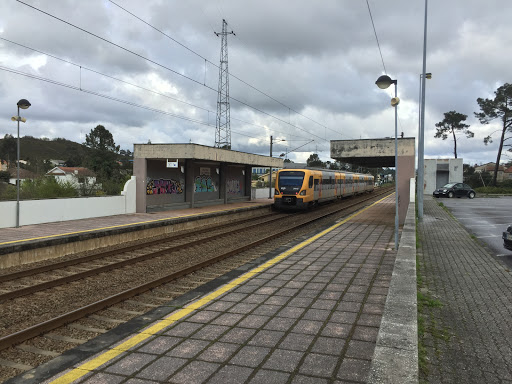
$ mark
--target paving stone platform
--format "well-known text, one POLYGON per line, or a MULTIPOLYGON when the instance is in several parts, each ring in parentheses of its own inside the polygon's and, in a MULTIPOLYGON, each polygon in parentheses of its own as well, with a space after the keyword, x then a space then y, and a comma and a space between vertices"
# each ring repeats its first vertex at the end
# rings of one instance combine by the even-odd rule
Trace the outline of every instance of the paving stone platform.
POLYGON ((126 335, 118 339, 110 332, 75 350, 22 376, 23 382, 70 383, 266 383, 366 383, 369 374, 395 262, 394 237, 394 200, 391 196, 313 237, 304 237, 251 265, 240 269, 237 276, 231 275, 228 283, 222 278, 211 284, 200 294, 193 292, 144 316, 146 323, 140 318, 135 321, 132 329, 123 328, 126 335), (90 355, 98 347, 98 354, 90 355), (48 379, 50 373, 56 375, 48 379))
POLYGON ((425 331, 423 342, 426 354, 425 359, 421 362, 420 383, 512 383, 512 271, 495 259, 481 246, 470 235, 457 220, 447 212, 430 196, 426 196, 424 202, 424 219, 419 224, 419 240, 418 257, 420 274, 423 282, 419 291, 434 303, 430 306, 425 305, 423 312, 425 331))

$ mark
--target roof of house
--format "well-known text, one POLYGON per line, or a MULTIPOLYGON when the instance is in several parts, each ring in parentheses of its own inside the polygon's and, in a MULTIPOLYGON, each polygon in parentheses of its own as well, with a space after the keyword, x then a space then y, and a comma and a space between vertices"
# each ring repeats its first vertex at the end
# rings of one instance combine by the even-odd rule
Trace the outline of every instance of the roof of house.
MULTIPOLYGON (((33 179, 38 177, 39 176, 35 173, 31 171, 24 169, 20 167, 19 174, 20 172, 20 179, 24 180, 25 179, 33 179)), ((10 175, 11 178, 17 178, 17 168, 13 167, 10 167, 8 171, 10 175)))
POLYGON ((89 170, 88 168, 82 167, 54 167, 54 168, 46 173, 46 175, 61 176, 71 175, 75 175, 83 177, 92 177, 96 176, 93 171, 89 170))
MULTIPOLYGON (((491 163, 493 162, 485 164, 475 167, 475 171, 492 172, 494 172, 495 167, 496 163, 491 163)), ((500 165, 498 168, 498 171, 504 171, 504 167, 500 165)))

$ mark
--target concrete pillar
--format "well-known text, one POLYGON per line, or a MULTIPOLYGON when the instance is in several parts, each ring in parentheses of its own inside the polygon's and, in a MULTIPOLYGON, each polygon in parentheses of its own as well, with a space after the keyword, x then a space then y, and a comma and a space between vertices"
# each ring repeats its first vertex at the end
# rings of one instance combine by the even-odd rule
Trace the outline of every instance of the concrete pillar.
POLYGON ((398 183, 399 181, 398 189, 399 207, 398 211, 399 217, 399 224, 402 225, 404 224, 410 199, 410 179, 415 177, 415 156, 398 156, 398 183))
POLYGON ((190 208, 194 207, 195 182, 194 177, 194 161, 188 158, 185 162, 185 182, 186 186, 185 188, 186 194, 185 199, 189 204, 190 208))
POLYGON ((228 204, 227 184, 226 186, 227 180, 227 164, 223 162, 218 165, 220 171, 219 178, 219 198, 224 200, 224 204, 228 204))
POLYGON ((244 196, 249 198, 249 200, 252 200, 251 186, 252 182, 252 166, 250 165, 245 165, 245 179, 244 177, 245 192, 244 196))
POLYGON ((136 178, 136 213, 146 213, 146 206, 147 196, 146 192, 147 182, 147 160, 143 158, 135 158, 133 165, 133 173, 136 178))

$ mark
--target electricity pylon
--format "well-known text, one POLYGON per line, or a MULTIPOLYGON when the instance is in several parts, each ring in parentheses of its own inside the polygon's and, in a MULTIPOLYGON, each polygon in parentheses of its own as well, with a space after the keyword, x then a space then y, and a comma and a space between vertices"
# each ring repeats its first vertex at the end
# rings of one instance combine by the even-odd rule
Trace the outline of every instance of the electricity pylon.
POLYGON ((215 138, 215 147, 227 149, 231 149, 230 109, 229 96, 229 83, 228 60, 228 56, 227 35, 230 34, 236 35, 233 31, 227 33, 227 23, 225 19, 223 19, 222 33, 213 32, 218 36, 221 35, 221 47, 219 71, 218 96, 217 101, 216 133, 215 138))

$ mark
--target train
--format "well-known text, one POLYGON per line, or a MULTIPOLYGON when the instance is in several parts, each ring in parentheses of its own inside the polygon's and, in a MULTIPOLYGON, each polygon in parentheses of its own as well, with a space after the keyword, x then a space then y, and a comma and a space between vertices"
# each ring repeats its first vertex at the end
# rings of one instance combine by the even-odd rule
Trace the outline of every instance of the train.
POLYGON ((274 202, 274 207, 279 210, 304 210, 321 203, 334 200, 353 195, 374 191, 374 176, 368 174, 364 174, 333 170, 305 168, 303 169, 291 169, 285 168, 278 171, 275 183, 274 202))

